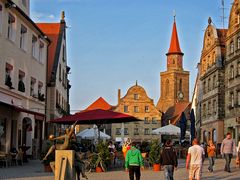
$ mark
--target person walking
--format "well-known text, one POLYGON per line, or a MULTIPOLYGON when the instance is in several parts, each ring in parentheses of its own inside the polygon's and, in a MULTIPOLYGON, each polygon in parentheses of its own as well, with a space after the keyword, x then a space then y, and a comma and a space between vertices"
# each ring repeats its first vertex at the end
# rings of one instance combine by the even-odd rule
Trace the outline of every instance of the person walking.
POLYGON ((240 169, 240 141, 238 142, 237 151, 237 155, 236 162, 240 169))
POLYGON ((216 148, 212 141, 213 140, 209 140, 207 148, 207 152, 209 161, 209 165, 208 170, 209 172, 213 172, 213 167, 215 162, 214 161, 214 157, 216 152, 216 148))
POLYGON ((230 170, 231 157, 232 158, 234 153, 236 152, 236 148, 234 140, 231 137, 231 133, 228 132, 225 139, 222 141, 221 148, 221 154, 225 159, 225 166, 224 171, 228 172, 232 172, 230 170))
POLYGON ((186 168, 189 169, 189 180, 193 180, 195 177, 198 180, 200 180, 202 175, 202 167, 204 159, 204 157, 205 153, 203 148, 199 145, 199 142, 197 138, 194 138, 193 143, 192 141, 192 146, 188 149, 188 153, 186 163, 186 168))
POLYGON ((132 142, 131 148, 127 152, 125 160, 125 165, 126 171, 129 171, 129 178, 130 180, 134 180, 134 175, 135 173, 136 180, 140 180, 141 173, 140 170, 140 166, 143 170, 144 168, 143 158, 140 151, 136 147, 136 143, 132 142))
POLYGON ((176 169, 178 165, 178 162, 176 152, 172 145, 172 141, 171 140, 167 140, 163 149, 160 156, 160 164, 164 166, 164 168, 165 180, 173 180, 174 174, 174 169, 176 169))

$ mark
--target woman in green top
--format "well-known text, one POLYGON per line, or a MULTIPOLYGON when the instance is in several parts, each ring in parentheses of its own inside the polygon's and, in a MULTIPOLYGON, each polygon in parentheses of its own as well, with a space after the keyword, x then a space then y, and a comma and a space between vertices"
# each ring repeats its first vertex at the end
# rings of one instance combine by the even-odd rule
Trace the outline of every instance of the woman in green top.
POLYGON ((144 168, 143 158, 140 151, 136 147, 136 143, 132 142, 132 144, 131 149, 127 152, 125 160, 125 165, 126 171, 129 171, 129 178, 130 180, 134 180, 134 173, 136 177, 136 180, 140 180, 141 173, 140 172, 140 166, 143 170, 144 168))

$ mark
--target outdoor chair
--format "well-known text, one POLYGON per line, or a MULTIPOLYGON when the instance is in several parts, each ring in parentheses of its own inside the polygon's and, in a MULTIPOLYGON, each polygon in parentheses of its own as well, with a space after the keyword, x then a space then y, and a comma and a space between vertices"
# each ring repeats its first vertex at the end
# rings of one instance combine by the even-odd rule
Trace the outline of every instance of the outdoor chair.
POLYGON ((8 167, 10 164, 10 155, 4 152, 0 152, 0 166, 3 167, 8 167))

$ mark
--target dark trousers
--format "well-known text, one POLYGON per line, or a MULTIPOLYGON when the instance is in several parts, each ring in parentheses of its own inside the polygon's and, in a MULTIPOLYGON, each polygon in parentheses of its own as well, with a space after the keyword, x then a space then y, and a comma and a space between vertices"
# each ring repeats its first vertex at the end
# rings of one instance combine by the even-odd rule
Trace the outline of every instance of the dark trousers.
POLYGON ((232 155, 233 154, 224 154, 225 162, 225 169, 224 170, 228 172, 230 172, 230 166, 232 155))
POLYGON ((140 172, 140 166, 129 166, 129 178, 130 180, 134 180, 134 175, 135 173, 136 180, 140 180, 141 173, 140 172))
POLYGON ((209 161, 209 165, 208 170, 211 172, 213 172, 214 161, 214 157, 208 157, 209 161))
POLYGON ((174 166, 172 165, 164 165, 164 168, 165 180, 174 180, 173 176, 174 170, 174 166))

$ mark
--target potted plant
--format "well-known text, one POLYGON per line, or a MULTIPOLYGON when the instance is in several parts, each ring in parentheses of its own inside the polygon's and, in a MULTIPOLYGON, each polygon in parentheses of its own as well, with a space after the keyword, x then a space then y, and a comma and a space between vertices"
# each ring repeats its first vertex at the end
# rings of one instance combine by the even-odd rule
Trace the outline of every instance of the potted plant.
POLYGON ((149 157, 149 161, 153 167, 153 171, 160 171, 160 155, 161 151, 160 153, 161 148, 160 144, 158 140, 152 140, 151 144, 150 145, 149 157))
MULTIPOLYGON (((55 153, 51 153, 47 158, 48 159, 41 162, 43 163, 45 172, 52 172, 51 165, 50 167, 50 162, 56 161, 55 160, 55 153)), ((51 141, 48 140, 43 142, 43 146, 42 151, 40 155, 41 161, 44 158, 52 144, 51 141)))
POLYGON ((92 159, 92 163, 94 164, 96 168, 96 172, 104 172, 106 171, 108 166, 110 163, 110 154, 107 143, 105 143, 102 141, 98 143, 96 149, 96 153, 94 155, 92 159))

